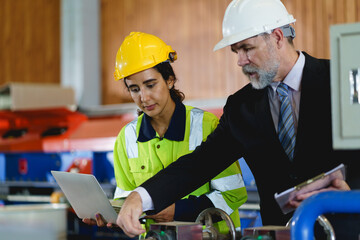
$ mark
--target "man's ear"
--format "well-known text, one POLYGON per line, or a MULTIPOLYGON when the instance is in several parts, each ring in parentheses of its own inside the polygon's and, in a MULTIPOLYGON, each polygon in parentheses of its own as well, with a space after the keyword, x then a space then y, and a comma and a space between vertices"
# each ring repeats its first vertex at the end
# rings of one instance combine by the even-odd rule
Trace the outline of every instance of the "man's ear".
POLYGON ((274 38, 276 42, 277 47, 280 48, 283 46, 284 42, 286 39, 283 34, 282 30, 279 28, 277 28, 273 30, 271 34, 274 38))

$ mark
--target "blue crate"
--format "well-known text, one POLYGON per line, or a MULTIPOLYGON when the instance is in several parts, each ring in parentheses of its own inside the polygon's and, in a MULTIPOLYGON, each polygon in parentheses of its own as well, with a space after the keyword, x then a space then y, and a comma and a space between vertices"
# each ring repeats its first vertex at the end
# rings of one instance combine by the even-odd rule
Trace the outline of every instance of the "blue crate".
POLYGON ((100 183, 108 183, 115 184, 114 170, 113 163, 113 153, 108 151, 103 152, 83 151, 75 151, 73 152, 65 152, 59 153, 61 160, 61 164, 60 171, 68 171, 70 166, 74 163, 74 161, 83 159, 87 159, 91 160, 92 170, 91 174, 95 176, 100 183))
POLYGON ((71 152, 47 153, 38 152, 30 153, 0 153, 0 182, 9 181, 15 181, 56 182, 51 174, 51 170, 63 171, 67 171, 72 164, 77 160, 86 159, 92 164, 92 174, 97 178, 100 183, 108 183, 116 185, 113 163, 113 153, 108 151, 106 152, 80 151, 75 151, 71 152))
POLYGON ((110 183, 116 185, 116 182, 114 174, 113 157, 113 152, 94 152, 93 159, 93 172, 94 176, 98 179, 99 182, 104 183, 110 183))
POLYGON ((58 154, 44 153, 7 153, 3 154, 0 154, 0 181, 48 181, 51 175, 50 170, 59 170, 61 164, 61 160, 58 154))

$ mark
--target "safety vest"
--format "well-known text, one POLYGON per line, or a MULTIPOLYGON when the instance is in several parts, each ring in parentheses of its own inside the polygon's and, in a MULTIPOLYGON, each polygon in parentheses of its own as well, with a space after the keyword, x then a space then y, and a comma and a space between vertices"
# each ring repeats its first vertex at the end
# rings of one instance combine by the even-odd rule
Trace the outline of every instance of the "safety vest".
MULTIPOLYGON (((125 197, 135 188, 164 168, 182 156, 192 152, 201 142, 206 140, 207 136, 217 127, 218 119, 213 114, 194 107, 186 106, 186 121, 184 141, 174 141, 166 139, 154 138, 146 142, 139 142, 137 141, 143 115, 126 125, 120 132, 117 138, 114 151, 114 164, 117 187, 113 198, 125 197)), ((235 162, 216 177, 193 192, 189 195, 199 196, 205 194, 211 200, 215 207, 221 209, 230 215, 236 228, 240 229, 240 221, 238 211, 238 207, 247 200, 247 196, 246 191, 238 162, 235 162)))

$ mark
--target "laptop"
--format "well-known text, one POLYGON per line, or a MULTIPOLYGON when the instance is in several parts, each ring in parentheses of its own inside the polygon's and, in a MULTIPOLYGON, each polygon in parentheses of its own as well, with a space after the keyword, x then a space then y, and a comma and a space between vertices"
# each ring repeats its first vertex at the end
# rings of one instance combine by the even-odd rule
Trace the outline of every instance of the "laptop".
POLYGON ((95 219, 95 214, 100 213, 103 217, 108 223, 116 223, 117 213, 111 204, 110 201, 104 192, 94 175, 88 174, 72 173, 68 172, 56 171, 51 171, 52 174, 72 207, 79 218, 88 218, 95 219))

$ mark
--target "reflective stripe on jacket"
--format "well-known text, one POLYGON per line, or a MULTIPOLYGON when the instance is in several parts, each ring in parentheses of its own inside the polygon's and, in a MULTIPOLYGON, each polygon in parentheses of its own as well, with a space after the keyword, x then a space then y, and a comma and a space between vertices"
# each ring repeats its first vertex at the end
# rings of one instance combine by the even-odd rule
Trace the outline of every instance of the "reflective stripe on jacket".
MULTIPOLYGON (((201 142, 206 140, 207 136, 215 129, 218 123, 218 119, 213 114, 190 106, 186 106, 186 123, 184 141, 173 141, 165 138, 161 139, 158 136, 146 142, 137 142, 140 127, 143 115, 126 125, 120 132, 115 143, 114 156, 114 164, 117 187, 114 198, 125 197, 135 188, 180 157, 193 151, 201 142)), ((216 208, 220 208, 230 215, 236 227, 240 227, 239 215, 237 210, 239 206, 245 202, 247 198, 246 191, 238 162, 235 162, 229 167, 214 178, 209 183, 205 184, 187 196, 192 195, 199 196, 205 194, 211 201, 216 208)), ((206 166, 204 166, 204 171, 206 171, 206 166)))

